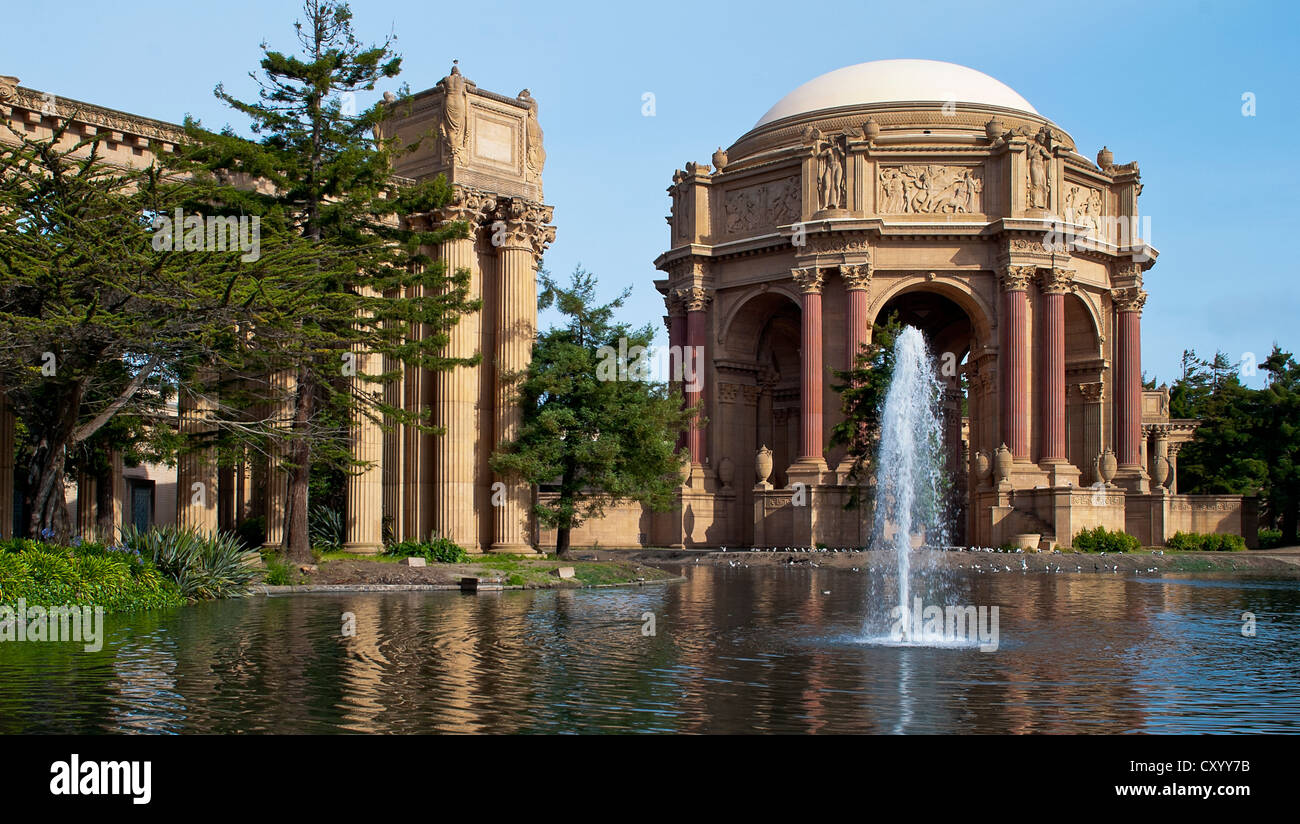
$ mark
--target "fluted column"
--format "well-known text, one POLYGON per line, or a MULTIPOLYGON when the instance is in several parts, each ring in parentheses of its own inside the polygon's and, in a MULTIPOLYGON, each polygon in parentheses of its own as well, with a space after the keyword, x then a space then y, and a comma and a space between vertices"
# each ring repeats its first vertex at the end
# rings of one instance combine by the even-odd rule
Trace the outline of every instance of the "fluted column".
POLYGON ((270 413, 273 417, 272 425, 277 431, 269 446, 264 483, 265 547, 280 547, 284 546, 288 492, 288 472, 282 465, 286 452, 284 439, 291 429, 294 400, 297 385, 296 376, 290 369, 272 373, 269 378, 270 413))
POLYGON ((1028 460, 1030 456, 1028 408, 1027 311, 1027 290, 1029 281, 1034 275, 1036 267, 1013 265, 1005 267, 1001 277, 1002 309, 999 321, 1000 333, 1000 357, 999 369, 1000 395, 999 414, 1002 442, 1007 445, 1016 460, 1028 460))
MULTIPOLYGON (((503 206, 506 229, 503 243, 497 247, 498 288, 497 293, 495 435, 494 446, 515 440, 524 414, 516 398, 519 381, 530 364, 537 326, 536 267, 541 254, 554 236, 554 228, 546 225, 551 213, 549 208, 517 199, 503 206)), ((495 492, 492 500, 494 529, 491 551, 495 553, 528 554, 534 552, 530 542, 531 485, 519 479, 499 476, 495 479, 504 486, 499 500, 495 492)))
POLYGON ((14 531, 14 453, 15 446, 14 437, 14 413, 6 395, 0 387, 0 540, 6 540, 13 537, 14 531))
MULTIPOLYGON (((386 415, 383 436, 382 482, 383 486, 381 525, 381 541, 383 534, 383 521, 385 516, 389 517, 394 539, 399 541, 407 539, 407 526, 408 510, 405 493, 408 482, 415 480, 406 472, 405 446, 408 427, 398 425, 394 416, 386 415)), ((402 370, 402 377, 385 384, 383 389, 385 404, 395 407, 403 407, 405 392, 405 379, 406 371, 399 360, 385 355, 383 363, 385 373, 402 370)))
POLYGON ((211 375, 203 373, 198 376, 198 387, 182 388, 178 400, 179 431, 187 441, 177 459, 177 524, 183 528, 189 528, 208 533, 214 533, 219 529, 218 470, 213 446, 194 448, 191 440, 207 433, 209 418, 215 406, 208 394, 211 375))
POLYGON ((1138 285, 1111 290, 1117 314, 1116 371, 1116 437, 1118 465, 1120 469, 1141 471, 1141 372, 1140 327, 1141 311, 1147 295, 1138 285))
POLYGON ((96 531, 96 511, 97 485, 95 477, 91 474, 85 471, 78 473, 77 482, 77 521, 76 526, 77 534, 87 541, 94 540, 96 531))
POLYGON ((849 305, 847 330, 848 348, 846 369, 852 369, 863 345, 871 342, 871 324, 868 316, 871 278, 871 264, 841 265, 841 275, 848 293, 849 305))
MULTIPOLYGON (((685 311, 686 343, 687 351, 683 351, 683 358, 691 357, 695 380, 685 388, 685 402, 688 408, 700 404, 704 396, 703 387, 706 371, 704 356, 707 333, 707 311, 713 295, 704 287, 692 287, 680 291, 685 311)), ((708 414, 702 409, 692 420, 687 436, 687 444, 692 466, 702 466, 705 460, 706 452, 704 425, 699 420, 708 414)))
POLYGON ((1093 484, 1102 480, 1096 473, 1094 465, 1102 450, 1102 394, 1103 384, 1100 382, 1078 383, 1078 389, 1083 401, 1083 446, 1082 465, 1084 483, 1093 484))
MULTIPOLYGON (((676 291, 670 291, 665 297, 665 303, 668 313, 666 320, 668 330, 670 359, 669 368, 669 380, 677 386, 681 385, 683 347, 686 345, 686 316, 684 300, 676 291)), ((676 447, 680 449, 687 443, 687 431, 680 431, 678 435, 676 447)))
POLYGON ((1040 458, 1043 463, 1066 461, 1065 411, 1066 405, 1064 296, 1073 280, 1074 272, 1067 269, 1053 268, 1042 271, 1040 282, 1042 294, 1042 341, 1041 410, 1042 420, 1040 458))
POLYGON ((363 465, 348 475, 346 487, 346 510, 344 550, 355 554, 377 554, 382 550, 383 474, 384 440, 381 426, 373 417, 375 413, 369 400, 380 391, 366 376, 379 374, 382 357, 366 348, 360 340, 351 347, 351 390, 354 396, 349 425, 349 437, 352 459, 363 465))
POLYGON ((823 415, 822 294, 824 275, 816 266, 793 269, 793 278, 803 294, 801 325, 801 415, 799 463, 810 469, 824 469, 823 415))

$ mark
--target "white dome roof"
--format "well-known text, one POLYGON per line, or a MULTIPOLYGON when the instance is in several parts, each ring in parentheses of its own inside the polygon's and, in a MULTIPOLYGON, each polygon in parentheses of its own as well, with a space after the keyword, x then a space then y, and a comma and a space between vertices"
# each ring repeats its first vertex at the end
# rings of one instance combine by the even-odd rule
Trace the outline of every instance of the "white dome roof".
POLYGON ((898 102, 964 103, 992 105, 1038 114, 1031 104, 1011 88, 990 76, 965 66, 939 61, 906 59, 867 62, 831 71, 805 83, 781 99, 755 124, 755 128, 792 115, 846 106, 898 102))

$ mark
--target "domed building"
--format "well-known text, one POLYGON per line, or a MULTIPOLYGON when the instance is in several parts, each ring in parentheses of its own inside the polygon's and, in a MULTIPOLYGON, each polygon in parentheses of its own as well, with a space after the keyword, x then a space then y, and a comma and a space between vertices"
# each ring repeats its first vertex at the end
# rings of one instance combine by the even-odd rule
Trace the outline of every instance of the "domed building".
MULTIPOLYGON (((1141 181, 1137 163, 1117 165, 1106 148, 1093 161, 1079 152, 1069 134, 1004 83, 970 68, 928 60, 885 60, 846 67, 815 78, 786 95, 710 163, 688 163, 672 177, 669 249, 657 258, 671 344, 704 354, 703 381, 686 401, 703 401, 704 422, 689 433, 690 468, 681 492, 681 509, 670 517, 638 517, 640 542, 684 546, 862 546, 871 536, 865 508, 845 508, 853 483, 845 450, 829 446, 830 429, 843 418, 833 370, 845 370, 875 324, 893 315, 923 331, 946 382, 945 446, 957 508, 948 537, 965 544, 1051 546, 1095 525, 1126 529, 1147 544, 1161 543, 1176 530, 1240 532, 1254 512, 1239 496, 1178 496, 1176 454, 1196 423, 1168 419, 1167 392, 1142 390, 1140 343, 1144 276, 1158 254, 1136 232, 1141 181)), ((616 516, 606 527, 587 527, 603 543, 628 543, 630 525, 616 516)))

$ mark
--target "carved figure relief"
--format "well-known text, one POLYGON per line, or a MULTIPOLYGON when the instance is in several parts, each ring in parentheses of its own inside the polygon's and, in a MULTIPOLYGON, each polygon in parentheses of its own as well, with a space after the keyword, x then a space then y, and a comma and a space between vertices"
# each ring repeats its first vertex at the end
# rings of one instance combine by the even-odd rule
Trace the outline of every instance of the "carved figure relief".
POLYGON ((782 180, 730 191, 724 196, 724 207, 725 231, 729 234, 744 234, 766 227, 791 223, 798 220, 801 212, 798 179, 793 177, 782 180))
POLYGON ((538 103, 536 99, 532 98, 529 89, 524 89, 517 97, 523 102, 527 104, 529 109, 526 122, 526 161, 527 179, 532 182, 536 182, 540 180, 546 156, 543 144, 543 133, 538 120, 538 103))
POLYGON ((1027 151, 1028 171, 1028 201, 1031 208, 1048 208, 1050 201, 1050 180, 1048 165, 1051 158, 1051 132, 1044 126, 1030 143, 1027 151))
POLYGON ((1090 187, 1071 185, 1065 199, 1064 216, 1067 221, 1071 223, 1089 226, 1088 236, 1096 236, 1101 230, 1102 203, 1100 192, 1090 187))
POLYGON ((457 161, 461 159, 468 144, 468 131, 466 124, 468 105, 468 97, 464 79, 461 75, 458 66, 453 65, 451 72, 442 82, 444 90, 444 108, 442 121, 439 125, 439 134, 444 155, 444 159, 457 161))
POLYGON ((928 213, 932 214, 975 213, 982 212, 982 169, 978 167, 929 164, 885 167, 880 172, 879 195, 879 214, 928 213))
POLYGON ((819 210, 840 209, 847 208, 845 163, 847 154, 847 148, 845 135, 825 136, 818 130, 814 130, 810 133, 816 158, 818 201, 819 210))

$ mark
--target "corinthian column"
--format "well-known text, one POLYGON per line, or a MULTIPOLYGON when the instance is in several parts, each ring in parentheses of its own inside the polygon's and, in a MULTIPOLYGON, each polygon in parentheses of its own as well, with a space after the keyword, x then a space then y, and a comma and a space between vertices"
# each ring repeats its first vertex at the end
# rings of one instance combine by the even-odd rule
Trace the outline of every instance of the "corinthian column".
MULTIPOLYGON (((196 450, 188 442, 177 458, 177 525, 209 533, 216 532, 219 526, 218 516, 217 469, 214 451, 210 445, 196 450)), ((178 400, 179 430, 187 440, 204 434, 208 427, 208 420, 215 406, 206 392, 208 386, 200 385, 197 393, 183 389, 178 400)), ((201 374, 198 379, 200 384, 209 384, 211 375, 201 374)))
MULTIPOLYGON (((679 290, 679 296, 685 309, 686 349, 682 353, 682 359, 690 358, 694 367, 693 374, 694 380, 686 385, 684 394, 687 407, 693 407, 700 404, 703 398, 703 383, 705 372, 704 356, 707 332, 707 311, 713 295, 704 287, 696 286, 679 290)), ((699 477, 699 473, 694 468, 702 468, 705 460, 705 430, 699 419, 706 414, 703 410, 692 419, 687 437, 693 479, 699 477)))
POLYGON ((869 343, 871 339, 871 326, 868 315, 871 275, 871 264, 840 266, 841 275, 848 293, 849 299, 848 327, 847 331, 849 344, 846 369, 852 369, 862 346, 869 343))
POLYGON ((1030 455, 1028 409, 1027 316, 1027 290, 1029 281, 1035 274, 1035 266, 1006 266, 1001 275, 1002 309, 1000 320, 1000 362, 999 366, 1001 439, 1016 460, 1028 460, 1030 455))
MULTIPOLYGON (((434 438, 432 484, 432 529, 438 536, 451 539, 471 553, 482 552, 476 509, 475 470, 480 445, 486 446, 492 430, 482 428, 479 406, 481 365, 472 365, 432 371, 433 395, 433 425, 442 429, 442 434, 434 438)), ((468 270, 468 300, 479 300, 482 296, 482 276, 475 243, 481 221, 496 208, 493 196, 457 187, 454 202, 444 213, 444 220, 467 221, 471 227, 470 237, 452 239, 442 244, 439 254, 450 276, 460 270, 468 270)), ((443 353, 448 358, 471 358, 478 351, 481 338, 482 313, 477 311, 462 315, 448 333, 450 339, 443 353)))
MULTIPOLYGON (((683 373, 683 351, 686 335, 686 314, 684 301, 675 289, 665 296, 665 303, 668 313, 666 320, 669 337, 669 379, 674 388, 680 387, 683 373)), ((683 431, 678 434, 676 448, 679 449, 686 445, 687 433, 683 431)))
MULTIPOLYGON (((554 227, 546 225, 551 217, 551 208, 519 199, 503 204, 500 215, 505 225, 504 241, 497 246, 497 266, 498 272, 496 348, 495 447, 516 437, 523 418, 516 394, 519 381, 530 362, 537 324, 536 267, 542 253, 554 237, 554 227)), ((498 476, 491 500, 494 518, 494 539, 490 548, 493 553, 532 554, 533 549, 529 542, 531 486, 521 480, 498 476)))
POLYGON ((1116 443, 1119 470, 1139 475, 1143 474, 1141 459, 1141 372, 1140 327, 1141 313, 1147 294, 1139 284, 1111 290, 1112 298, 1117 314, 1116 373, 1116 443))
POLYGON ((347 476, 344 551, 360 554, 378 554, 382 548, 383 476, 384 439, 381 427, 367 410, 367 399, 377 393, 365 376, 378 374, 382 356, 368 350, 361 342, 355 342, 351 350, 350 374, 351 390, 355 398, 349 422, 349 434, 352 459, 365 465, 347 476))
POLYGON ((270 443, 264 487, 265 547, 279 547, 284 546, 288 491, 288 472, 282 465, 286 450, 285 438, 290 430, 296 389, 296 375, 289 369, 270 374, 269 379, 270 412, 276 432, 270 443))
POLYGON ((822 398, 823 392, 822 321, 822 304, 823 272, 816 267, 792 269, 792 276, 804 296, 801 317, 801 418, 799 458, 789 472, 791 478, 808 483, 817 483, 826 469, 824 455, 822 398))
POLYGON ((1040 284, 1042 295, 1042 344, 1043 360, 1041 383, 1041 411, 1042 419, 1040 459, 1043 463, 1066 462, 1065 410, 1066 406, 1064 296, 1073 281, 1074 272, 1068 269, 1052 268, 1041 271, 1040 284))

